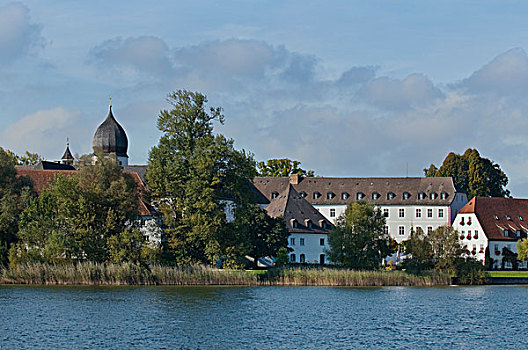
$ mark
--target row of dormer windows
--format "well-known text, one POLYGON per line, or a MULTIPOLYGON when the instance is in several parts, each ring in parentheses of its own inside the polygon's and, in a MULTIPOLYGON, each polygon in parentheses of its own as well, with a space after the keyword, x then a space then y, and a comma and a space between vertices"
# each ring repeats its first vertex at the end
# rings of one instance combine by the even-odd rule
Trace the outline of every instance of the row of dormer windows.
MULTIPOLYGON (((309 229, 314 229, 318 227, 311 221, 312 220, 306 219, 304 223, 304 228, 305 227, 309 229)), ((319 222, 319 227, 325 230, 330 229, 331 229, 331 225, 326 222, 327 221, 321 220, 319 222)), ((296 219, 291 219, 290 221, 292 228, 302 228, 303 226, 296 219)))
MULTIPOLYGON (((428 197, 425 192, 419 192, 417 196, 418 200, 423 200, 427 198, 434 200, 438 198, 438 194, 435 192, 430 193, 428 197)), ((326 200, 332 200, 338 196, 333 192, 326 192, 326 200)), ((356 192, 356 200, 361 200, 366 198, 366 194, 362 192, 356 192)), ((316 200, 322 197, 322 193, 316 191, 312 193, 312 199, 316 200)), ((373 192, 371 195, 371 200, 377 200, 381 198, 381 194, 377 192, 373 192)), ((341 200, 347 200, 351 195, 347 192, 342 192, 340 196, 341 200)), ((396 194, 392 192, 387 192, 387 200, 392 200, 396 198, 396 194)), ((407 192, 403 192, 402 197, 405 201, 406 200, 412 197, 411 193, 407 192)), ((443 192, 439 195, 442 200, 446 200, 449 196, 448 192, 443 192)), ((300 192, 300 196, 304 198, 308 196, 308 195, 305 191, 300 192)), ((277 198, 279 194, 276 192, 272 192, 272 199, 277 198)))

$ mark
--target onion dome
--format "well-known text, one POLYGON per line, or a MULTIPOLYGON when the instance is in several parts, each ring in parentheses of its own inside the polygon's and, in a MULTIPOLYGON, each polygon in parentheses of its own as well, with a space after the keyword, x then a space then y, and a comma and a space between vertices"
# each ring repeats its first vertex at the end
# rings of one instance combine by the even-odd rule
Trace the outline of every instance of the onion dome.
POLYGON ((112 106, 110 105, 109 113, 106 119, 97 129, 93 138, 93 146, 94 152, 102 152, 105 154, 115 153, 119 157, 127 157, 128 141, 126 134, 123 128, 116 120, 112 112, 112 106))

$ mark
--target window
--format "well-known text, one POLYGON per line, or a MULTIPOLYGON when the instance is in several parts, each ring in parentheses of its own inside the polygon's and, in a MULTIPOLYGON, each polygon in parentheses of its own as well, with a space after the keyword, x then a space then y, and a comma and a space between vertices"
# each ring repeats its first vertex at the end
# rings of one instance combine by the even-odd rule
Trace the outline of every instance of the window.
POLYGON ((438 216, 439 218, 443 218, 444 214, 444 210, 442 209, 438 209, 438 216))
POLYGON ((335 217, 335 212, 336 214, 335 210, 336 209, 330 209, 330 217, 335 217))
POLYGON ((523 220, 522 216, 519 216, 519 220, 522 221, 523 221, 523 220))
POLYGON ((295 254, 290 254, 290 262, 295 262, 296 261, 296 257, 295 254))
POLYGON ((383 211, 383 216, 387 218, 389 217, 389 210, 388 208, 384 208, 383 211))
POLYGON ((306 227, 310 229, 311 229, 313 228, 313 224, 311 220, 306 220, 306 227))
POLYGON ((425 199, 425 194, 424 192, 420 192, 418 195, 418 199, 421 200, 425 199))
POLYGON ((406 200, 410 198, 410 193, 408 192, 404 192, 403 195, 403 199, 406 200))
POLYGON ((358 192, 357 195, 357 200, 360 200, 365 197, 364 193, 360 192, 358 192))
POLYGON ((483 253, 484 251, 484 244, 480 244, 480 248, 479 252, 483 253))
POLYGON ((301 246, 304 246, 305 241, 304 238, 300 238, 299 242, 301 246))
POLYGON ((372 198, 373 200, 377 200, 380 196, 380 194, 376 192, 372 193, 372 198))
POLYGON ((437 193, 433 192, 431 193, 430 194, 430 198, 431 200, 435 200, 438 196, 437 193))
POLYGON ((303 191, 304 192, 300 192, 300 196, 303 198, 305 198, 307 195, 307 193, 303 191))
POLYGON ((499 220, 499 217, 496 215, 494 215, 495 219, 498 220, 499 220))
POLYGON ((390 200, 394 199, 396 195, 392 192, 389 192, 387 195, 387 199, 390 200))
POLYGON ((298 220, 292 219, 292 227, 294 228, 298 228, 299 226, 298 222, 296 221, 298 220))
POLYGON ((385 225, 384 228, 384 234, 389 234, 389 226, 385 225))
POLYGON ((442 192, 441 194, 441 198, 442 200, 446 200, 448 198, 449 194, 446 192, 442 192))
POLYGON ((314 192, 313 195, 313 199, 317 199, 321 197, 321 193, 317 192, 314 192))
POLYGON ((421 218, 421 209, 416 209, 416 216, 415 214, 416 218, 421 218))
POLYGON ((290 245, 295 245, 295 238, 293 237, 291 238, 290 239, 290 245))
POLYGON ((349 194, 347 192, 343 192, 342 194, 341 192, 341 199, 343 200, 347 200, 349 198, 349 194))
POLYGON ((504 230, 503 233, 504 237, 508 237, 509 235, 509 231, 508 230, 504 230))
POLYGON ((427 216, 428 218, 432 218, 433 216, 433 209, 427 209, 427 216))
POLYGON ((428 226, 427 229, 427 233, 431 233, 433 231, 433 227, 432 226, 428 226))
POLYGON ((300 263, 305 263, 305 254, 300 254, 300 263))
POLYGON ((328 192, 327 195, 327 199, 329 199, 329 200, 334 198, 335 197, 335 193, 331 192, 328 192))
POLYGON ((399 217, 401 218, 405 217, 405 209, 401 208, 399 210, 399 217))
POLYGON ((404 226, 399 226, 398 231, 400 236, 403 236, 405 234, 405 230, 404 226))
POLYGON ((507 220, 511 221, 511 217, 508 215, 506 216, 507 220))
POLYGON ((494 244, 494 250, 495 252, 499 252, 498 244, 494 244))
POLYGON ((278 197, 279 195, 279 193, 277 192, 272 192, 272 199, 274 199, 278 197))
POLYGON ((478 232, 479 231, 475 230, 474 235, 474 239, 478 239, 478 232))
POLYGON ((323 265, 325 264, 325 256, 324 254, 320 254, 320 264, 323 265))
POLYGON ((324 246, 325 244, 325 239, 324 238, 320 238, 320 246, 324 246))
POLYGON ((517 230, 516 233, 517 238, 520 238, 521 234, 521 231, 519 230, 517 230))

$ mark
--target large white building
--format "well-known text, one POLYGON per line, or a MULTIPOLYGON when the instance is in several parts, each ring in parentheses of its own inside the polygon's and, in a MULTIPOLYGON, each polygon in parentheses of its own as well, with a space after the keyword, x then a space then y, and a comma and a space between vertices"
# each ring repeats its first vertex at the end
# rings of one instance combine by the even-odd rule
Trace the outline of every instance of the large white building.
MULTIPOLYGON (((442 225, 452 224, 458 211, 467 203, 467 197, 465 193, 458 191, 451 177, 421 178, 412 177, 402 178, 351 178, 301 177, 295 174, 289 177, 258 177, 254 179, 254 185, 263 196, 271 203, 282 195, 290 186, 314 208, 332 223, 345 211, 347 205, 355 201, 361 200, 373 203, 381 210, 386 219, 386 232, 399 243, 409 238, 411 230, 420 228, 425 232, 429 232, 442 225)), ((305 249, 313 251, 315 256, 324 254, 328 246, 319 245, 316 239, 311 247, 307 247, 305 242, 305 249)), ((290 247, 294 250, 298 247, 290 242, 290 247)), ((291 238, 297 243, 298 239, 292 234, 291 238)), ((298 253, 292 253, 297 260, 298 253)))
MULTIPOLYGON (((485 261, 486 248, 488 248, 490 259, 493 259, 493 268, 508 269, 513 268, 511 259, 506 255, 517 254, 516 244, 519 239, 526 238, 528 230, 528 199, 522 199, 491 197, 473 197, 458 213, 452 226, 459 232, 459 239, 465 250, 465 254, 483 262, 485 261)), ((527 267, 524 262, 518 267, 527 267)))

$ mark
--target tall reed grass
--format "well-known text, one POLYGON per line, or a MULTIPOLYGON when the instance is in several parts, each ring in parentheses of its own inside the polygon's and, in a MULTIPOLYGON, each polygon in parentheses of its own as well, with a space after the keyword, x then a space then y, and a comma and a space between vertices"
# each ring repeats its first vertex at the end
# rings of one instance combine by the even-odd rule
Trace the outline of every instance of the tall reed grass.
POLYGON ((88 262, 82 263, 58 265, 42 263, 20 264, 15 267, 1 270, 0 283, 9 284, 48 284, 71 285, 280 285, 303 286, 422 286, 447 285, 451 283, 451 279, 448 274, 434 273, 418 276, 399 271, 360 271, 344 269, 316 268, 294 268, 272 269, 264 274, 257 274, 241 270, 223 270, 202 266, 175 267, 161 266, 153 266, 148 268, 129 263, 117 264, 100 264, 88 262))

